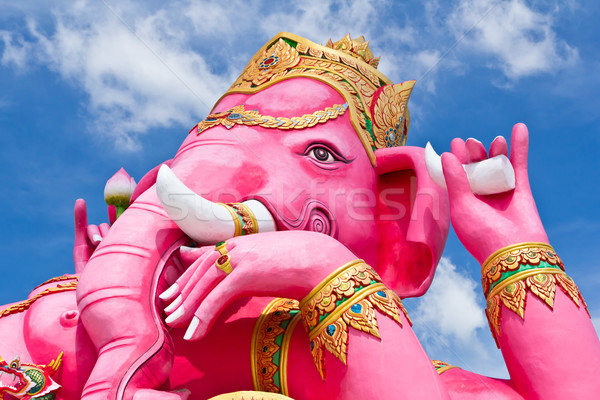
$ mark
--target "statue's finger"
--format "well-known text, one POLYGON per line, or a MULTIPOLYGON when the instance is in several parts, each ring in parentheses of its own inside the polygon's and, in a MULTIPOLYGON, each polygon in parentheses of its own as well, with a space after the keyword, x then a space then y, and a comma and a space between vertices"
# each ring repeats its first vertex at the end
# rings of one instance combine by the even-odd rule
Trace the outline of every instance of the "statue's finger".
POLYGON ((188 270, 192 270, 191 275, 187 275, 185 279, 179 279, 181 290, 181 294, 184 300, 196 290, 199 283, 204 277, 204 276, 214 265, 215 261, 219 258, 220 254, 215 251, 211 251, 206 253, 193 264, 188 270))
POLYGON ((490 146, 489 153, 489 158, 494 157, 500 155, 504 155, 508 157, 508 146, 506 140, 503 136, 497 136, 492 142, 490 146))
POLYGON ((98 226, 97 226, 93 224, 87 226, 87 236, 90 241, 92 245, 97 246, 102 240, 102 236, 98 227, 98 226))
POLYGON ((181 246, 179 252, 180 258, 185 267, 187 267, 191 265, 197 260, 204 254, 210 251, 214 251, 214 246, 193 247, 181 246))
POLYGON ((441 155, 442 161, 443 171, 450 200, 452 207, 452 202, 465 197, 475 198, 472 192, 464 169, 457 157, 450 153, 445 153, 441 155))
POLYGON ((107 223, 101 223, 98 227, 101 235, 103 239, 104 238, 106 237, 109 231, 110 227, 111 226, 107 223))
MULTIPOLYGON (((181 295, 183 289, 187 286, 192 286, 199 277, 194 280, 194 276, 196 273, 203 260, 200 256, 207 253, 205 249, 199 257, 196 257, 189 267, 183 272, 169 288, 159 295, 159 298, 165 301, 171 301, 181 295)), ((183 246, 180 249, 180 256, 186 252, 186 249, 193 249, 183 246)), ((169 313, 175 309, 174 308, 169 306, 164 310, 169 313)), ((206 247, 210 250, 214 250, 212 247, 206 247)))
POLYGON ((87 213, 86 204, 83 199, 77 199, 74 208, 75 235, 75 246, 83 245, 87 245, 87 213))
POLYGON ((215 266, 213 259, 209 257, 203 263, 208 264, 213 263, 211 267, 207 269, 201 279, 197 282, 192 290, 186 294, 182 290, 183 303, 166 318, 165 322, 170 326, 175 327, 179 327, 191 321, 195 311, 201 306, 201 303, 209 294, 227 275, 215 266))
POLYGON ((482 143, 478 140, 473 138, 468 138, 465 144, 467 155, 467 159, 468 163, 472 163, 484 160, 487 158, 487 153, 485 148, 482 143))
POLYGON ((187 330, 184 336, 185 340, 195 341, 204 338, 218 317, 232 301, 241 296, 240 292, 230 284, 235 285, 235 280, 223 280, 220 285, 216 286, 212 291, 207 294, 197 309, 187 330))
POLYGON ((528 186, 529 184, 527 168, 528 162, 528 155, 529 139, 528 130, 525 124, 519 123, 513 126, 511 141, 511 147, 510 160, 515 172, 516 186, 528 186))
POLYGON ((459 138, 454 138, 451 143, 451 151, 459 160, 462 164, 468 164, 466 145, 463 139, 459 138))

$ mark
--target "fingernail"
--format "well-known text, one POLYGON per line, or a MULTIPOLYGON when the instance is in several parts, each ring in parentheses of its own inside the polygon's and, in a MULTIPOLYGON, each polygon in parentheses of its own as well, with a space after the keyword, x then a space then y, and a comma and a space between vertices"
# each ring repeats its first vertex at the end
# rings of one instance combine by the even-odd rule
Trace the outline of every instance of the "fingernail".
POLYGON ((198 317, 194 316, 184 336, 184 340, 189 340, 193 337, 196 332, 201 321, 198 317))
POLYGON ((467 141, 474 141, 478 143, 482 143, 482 142, 474 138, 468 138, 467 141))
POLYGON ((184 310, 183 306, 181 306, 170 315, 165 320, 167 324, 169 324, 175 321, 180 318, 184 314, 184 310))
POLYGON ((494 141, 497 139, 501 138, 505 138, 501 135, 496 136, 493 140, 494 141))
POLYGON ((187 252, 189 252, 197 248, 194 247, 182 246, 180 246, 180 247, 180 251, 187 252))
POLYGON ((170 313, 178 307, 182 303, 182 299, 183 301, 182 295, 179 295, 171 304, 164 309, 165 312, 170 313))
POLYGON ((177 283, 175 283, 166 290, 166 291, 159 295, 159 298, 163 300, 168 300, 178 291, 178 287, 177 283))
POLYGON ((96 234, 93 235, 93 240, 98 243, 102 241, 102 237, 100 235, 96 234))

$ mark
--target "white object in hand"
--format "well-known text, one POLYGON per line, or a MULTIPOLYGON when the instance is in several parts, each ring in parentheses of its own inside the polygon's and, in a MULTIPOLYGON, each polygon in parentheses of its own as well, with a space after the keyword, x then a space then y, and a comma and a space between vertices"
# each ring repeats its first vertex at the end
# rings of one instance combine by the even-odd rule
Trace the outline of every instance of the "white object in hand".
MULTIPOLYGON (((511 190, 515 188, 515 177, 514 170, 508 158, 504 155, 498 155, 482 161, 463 165, 473 194, 484 195, 496 194, 511 190)), ((425 150, 425 159, 428 172, 433 181, 441 187, 446 188, 446 184, 443 172, 441 158, 435 151, 428 141, 425 150)))

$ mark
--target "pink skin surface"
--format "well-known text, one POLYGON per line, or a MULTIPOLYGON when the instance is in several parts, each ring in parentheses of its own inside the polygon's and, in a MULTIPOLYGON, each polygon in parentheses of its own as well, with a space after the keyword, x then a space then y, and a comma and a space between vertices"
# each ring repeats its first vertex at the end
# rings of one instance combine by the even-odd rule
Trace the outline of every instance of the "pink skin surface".
MULTIPOLYGON (((272 212, 280 231, 236 238, 226 241, 234 272, 227 275, 214 266, 219 254, 212 245, 194 249, 179 247, 190 242, 163 210, 153 188, 157 168, 140 181, 130 208, 111 226, 88 227, 83 201, 76 203, 76 235, 74 259, 82 273, 77 292, 58 293, 38 300, 29 311, 5 317, 0 325, 0 337, 12 337, 11 332, 27 332, 13 343, 0 344, 0 356, 20 355, 42 364, 56 357, 59 348, 65 352, 58 399, 165 399, 206 398, 227 392, 252 389, 250 342, 257 317, 272 297, 302 298, 327 275, 348 261, 362 257, 381 274, 386 284, 404 297, 422 295, 430 284, 447 235, 449 216, 462 243, 480 262, 500 247, 524 241, 547 241, 527 181, 527 133, 524 125, 517 125, 513 133, 511 159, 517 178, 517 189, 507 194, 483 197, 472 195, 460 163, 479 161, 488 155, 479 141, 452 141, 452 154, 442 155, 448 194, 433 183, 425 171, 422 149, 408 147, 377 150, 377 167, 373 168, 346 114, 314 128, 286 131, 247 126, 213 127, 199 135, 192 131, 169 164, 175 174, 193 191, 213 201, 231 202, 257 198, 272 212), (192 318, 199 319, 191 341, 182 339, 192 318), (327 161, 318 161, 313 150, 318 147, 330 152, 327 161), (176 281, 166 303, 156 298, 176 281), (163 321, 170 316, 170 328, 163 321)), ((509 383, 454 369, 439 377, 405 318, 401 327, 385 316, 377 315, 382 340, 350 328, 347 366, 327 353, 327 380, 321 380, 308 349, 308 336, 299 325, 291 339, 288 369, 290 396, 296 399, 344 399, 367 398, 453 399, 586 398, 599 391, 594 374, 600 359, 600 345, 586 314, 557 290, 554 311, 529 295, 525 321, 504 309, 500 345, 512 377, 509 383)), ((240 103, 265 115, 293 117, 345 102, 334 89, 316 80, 297 78, 282 82, 253 95, 234 94, 223 99, 214 110, 223 112, 240 103)), ((500 137, 490 146, 490 156, 507 152, 507 142, 500 137)))
MULTIPOLYGON (((238 126, 229 130, 221 126, 212 128, 199 135, 192 133, 187 137, 171 163, 172 171, 193 191, 213 201, 242 201, 248 198, 258 198, 273 212, 280 229, 314 229, 328 233, 337 240, 344 251, 350 251, 373 265, 378 265, 377 227, 373 217, 378 203, 386 202, 377 196, 378 175, 371 165, 347 114, 310 129, 283 131, 258 127, 238 126), (325 149, 332 155, 328 162, 320 162, 313 156, 316 146, 325 149), (319 223, 306 223, 315 217, 319 223)), ((140 388, 156 388, 166 381, 172 360, 172 353, 154 305, 163 256, 185 238, 160 207, 154 189, 150 188, 138 198, 111 228, 85 266, 77 293, 82 320, 100 356, 83 393, 83 398, 129 398, 140 388)), ((282 82, 254 95, 231 95, 220 102, 215 111, 222 111, 243 103, 247 109, 258 109, 265 115, 293 117, 343 103, 343 98, 330 87, 315 80, 300 78, 282 82)), ((411 210, 416 196, 409 190, 411 181, 407 175, 398 181, 398 187, 404 187, 399 200, 405 210, 411 210)), ((332 252, 330 262, 321 264, 321 273, 310 278, 313 285, 340 265, 337 252, 332 252)), ((422 149, 398 149, 397 158, 402 159, 422 158, 422 149)), ((408 230, 411 213, 406 211, 397 238, 392 236, 388 240, 400 239, 402 229, 408 230)), ((301 293, 300 287, 293 291, 287 287, 278 289, 277 295, 301 293)), ((423 279, 427 279, 436 260, 430 256, 423 279)), ((270 254, 266 254, 264 271, 272 271, 279 267, 269 263, 270 254)), ((447 232, 447 219, 443 213, 438 231, 447 232)), ((422 168, 411 175, 425 175, 422 168)), ((297 266, 300 260, 290 259, 289 263, 297 266)), ((436 255, 441 254, 441 249, 428 251, 436 255)), ((431 379, 431 371, 426 371, 427 379, 431 379)), ((422 286, 422 281, 410 284, 422 286)), ((446 197, 440 190, 437 196, 446 197)))

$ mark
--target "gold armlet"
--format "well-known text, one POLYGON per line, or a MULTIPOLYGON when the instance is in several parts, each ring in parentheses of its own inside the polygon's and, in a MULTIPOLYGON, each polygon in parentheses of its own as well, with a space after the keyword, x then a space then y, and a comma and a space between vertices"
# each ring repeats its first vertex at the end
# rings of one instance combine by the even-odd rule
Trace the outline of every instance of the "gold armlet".
POLYGON ((489 321, 491 332, 499 348, 498 338, 501 333, 500 329, 502 304, 524 319, 527 291, 531 293, 543 301, 553 310, 555 292, 557 284, 570 299, 579 307, 581 301, 587 312, 587 307, 575 283, 564 271, 564 264, 550 245, 543 243, 529 242, 514 245, 501 249, 492 254, 484 263, 482 267, 482 287, 487 300, 486 314, 489 321))
POLYGON ((391 318, 402 326, 400 311, 410 323, 408 316, 398 296, 392 291, 385 287, 377 273, 362 260, 355 260, 339 268, 314 289, 309 294, 300 304, 300 311, 305 328, 309 334, 311 352, 315 363, 323 379, 325 375, 325 348, 345 364, 347 360, 348 326, 380 338, 375 310, 391 318))

